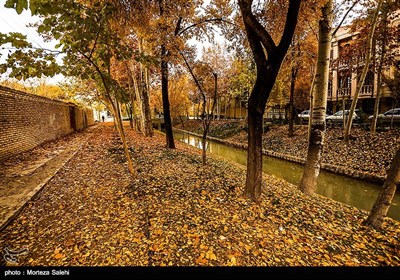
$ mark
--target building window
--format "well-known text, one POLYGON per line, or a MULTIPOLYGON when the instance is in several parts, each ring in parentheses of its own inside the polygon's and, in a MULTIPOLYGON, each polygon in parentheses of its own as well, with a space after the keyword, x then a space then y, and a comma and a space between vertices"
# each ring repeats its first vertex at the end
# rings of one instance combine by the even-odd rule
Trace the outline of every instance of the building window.
POLYGON ((364 85, 373 85, 374 83, 374 73, 370 71, 370 72, 367 73, 364 83, 364 85))

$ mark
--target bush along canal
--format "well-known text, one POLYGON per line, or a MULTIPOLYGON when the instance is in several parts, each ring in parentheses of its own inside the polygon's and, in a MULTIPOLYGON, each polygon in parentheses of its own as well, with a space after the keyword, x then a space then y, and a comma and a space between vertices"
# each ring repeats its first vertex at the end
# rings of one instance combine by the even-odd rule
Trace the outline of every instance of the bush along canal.
MULTIPOLYGON (((321 170, 318 180, 316 193, 337 201, 365 210, 370 211, 379 193, 382 184, 373 183, 344 176, 321 170)), ((293 184, 298 185, 303 172, 303 166, 300 164, 264 155, 263 158, 263 170, 266 174, 278 176, 293 184)), ((207 140, 207 151, 209 152, 234 161, 242 165, 246 165, 247 157, 247 152, 246 150, 207 140)), ((198 148, 202 149, 201 138, 186 133, 174 131, 174 136, 180 141, 198 148)), ((400 193, 396 192, 387 216, 400 221, 400 193)))

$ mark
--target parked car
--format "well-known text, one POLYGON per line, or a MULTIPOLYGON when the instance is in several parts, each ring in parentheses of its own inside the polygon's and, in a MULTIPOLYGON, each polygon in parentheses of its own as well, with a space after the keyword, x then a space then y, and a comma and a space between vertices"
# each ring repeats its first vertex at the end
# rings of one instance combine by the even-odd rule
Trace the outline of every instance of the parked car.
MULTIPOLYGON (((343 110, 339 110, 341 111, 337 111, 335 114, 326 117, 326 123, 329 125, 338 124, 342 124, 343 122, 343 116, 344 114, 345 115, 347 119, 349 116, 349 110, 345 110, 344 112, 346 112, 343 114, 343 110)), ((353 122, 355 121, 359 121, 360 119, 359 115, 357 113, 358 111, 357 108, 353 115, 353 122)))
POLYGON ((303 120, 307 120, 307 122, 310 116, 310 110, 306 110, 302 111, 299 115, 298 113, 298 117, 302 119, 303 120))
MULTIPOLYGON (((389 110, 383 114, 379 114, 378 117, 377 121, 381 123, 385 123, 386 124, 391 123, 391 122, 393 119, 393 123, 400 123, 400 108, 396 108, 389 110)), ((372 121, 373 117, 374 116, 370 116, 367 120, 372 121)))

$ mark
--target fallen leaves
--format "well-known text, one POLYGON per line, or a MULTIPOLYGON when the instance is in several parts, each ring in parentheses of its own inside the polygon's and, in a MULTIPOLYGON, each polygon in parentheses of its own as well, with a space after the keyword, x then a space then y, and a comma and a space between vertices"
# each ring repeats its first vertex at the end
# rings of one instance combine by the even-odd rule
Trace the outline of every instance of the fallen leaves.
POLYGON ((64 255, 60 253, 58 253, 54 255, 55 260, 56 259, 60 259, 64 258, 64 255))
POLYGON ((208 166, 202 167, 200 152, 178 142, 176 151, 164 149, 164 138, 156 134, 151 140, 129 131, 128 138, 134 148, 132 154, 137 165, 141 170, 136 178, 130 178, 116 148, 117 141, 111 128, 100 127, 83 149, 53 178, 45 188, 2 233, 4 237, 0 241, 0 247, 29 245, 29 255, 19 257, 19 265, 62 265, 175 266, 238 266, 283 265, 287 266, 400 265, 400 259, 398 254, 400 230, 400 223, 386 218, 383 231, 375 231, 361 226, 361 222, 365 217, 365 212, 319 196, 304 196, 293 186, 272 176, 265 176, 265 191, 261 204, 255 204, 242 197, 242 190, 245 180, 245 171, 241 166, 220 161, 210 155, 208 166))
MULTIPOLYGON (((322 158, 322 162, 351 169, 373 173, 384 177, 397 148, 397 141, 400 137, 400 130, 392 130, 373 134, 360 128, 352 128, 352 135, 356 140, 351 140, 351 144, 347 145, 338 137, 343 134, 343 128, 327 128, 326 133, 325 145, 322 158)), ((302 158, 306 158, 308 146, 307 141, 307 126, 297 126, 294 137, 288 138, 288 127, 285 125, 277 125, 263 135, 263 148, 277 152, 291 155, 302 158)), ((242 143, 246 142, 247 136, 246 132, 241 132, 232 136, 228 139, 234 142, 242 143)), ((187 124, 184 129, 190 129, 191 126, 187 124)), ((215 126, 219 126, 216 122, 215 126)))

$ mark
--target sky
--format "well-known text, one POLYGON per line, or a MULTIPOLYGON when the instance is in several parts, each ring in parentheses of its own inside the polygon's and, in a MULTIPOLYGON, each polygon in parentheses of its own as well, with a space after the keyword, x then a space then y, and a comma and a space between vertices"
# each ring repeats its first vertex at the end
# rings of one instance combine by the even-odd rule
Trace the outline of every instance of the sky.
MULTIPOLYGON (((39 48, 55 49, 54 47, 57 43, 56 41, 48 42, 44 42, 40 35, 36 32, 35 28, 27 27, 28 24, 37 22, 40 19, 36 16, 32 16, 30 11, 24 10, 19 16, 14 9, 5 8, 4 4, 7 0, 0 0, 0 33, 18 32, 23 34, 27 36, 28 41, 31 42, 34 47, 39 48)), ((58 75, 52 78, 48 78, 47 82, 52 84, 56 84, 64 78, 62 75, 58 75)), ((5 61, 8 50, 0 49, 0 63, 3 63, 5 61)), ((0 79, 0 80, 4 80, 6 78, 3 74, 0 79)))

